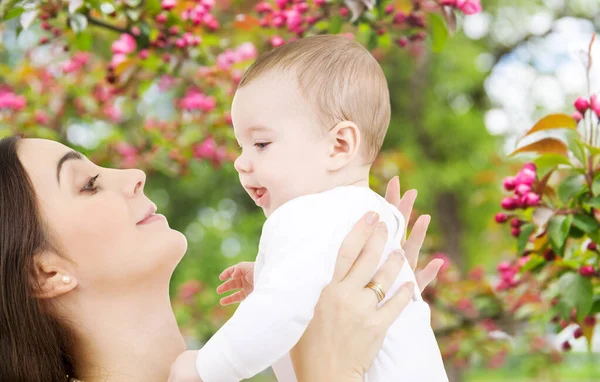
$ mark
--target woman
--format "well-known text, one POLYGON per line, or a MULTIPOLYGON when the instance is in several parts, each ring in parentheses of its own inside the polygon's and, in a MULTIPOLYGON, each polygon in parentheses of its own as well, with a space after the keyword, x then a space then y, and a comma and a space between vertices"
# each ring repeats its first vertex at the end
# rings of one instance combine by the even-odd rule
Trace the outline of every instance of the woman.
MULTIPOLYGON (((168 286, 173 270, 188 248, 183 234, 171 229, 163 216, 155 214, 156 206, 144 196, 145 173, 138 170, 120 170, 100 168, 79 154, 58 143, 49 140, 8 138, 0 141, 0 381, 65 381, 68 375, 87 382, 99 380, 121 381, 166 381, 171 363, 186 349, 170 305, 168 286)), ((377 351, 387 327, 408 300, 409 295, 400 295, 378 310, 373 292, 364 288, 375 268, 382 248, 382 232, 373 232, 374 225, 362 220, 348 237, 346 245, 341 249, 336 278, 323 293, 315 319, 300 342, 294 358, 296 369, 310 381, 354 381, 365 370, 377 351), (362 247, 366 253, 352 270, 348 270, 362 247), (316 348, 326 357, 310 357, 316 348), (350 343, 346 333, 353 333, 350 343)), ((395 256, 375 277, 374 281, 385 286, 395 277, 402 261, 395 256)), ((426 222, 416 239, 406 243, 411 252, 410 260, 416 259, 426 227, 426 222)), ((424 286, 433 278, 440 264, 432 263, 421 276, 424 286)), ((415 196, 409 196, 403 202, 410 211, 415 196)))

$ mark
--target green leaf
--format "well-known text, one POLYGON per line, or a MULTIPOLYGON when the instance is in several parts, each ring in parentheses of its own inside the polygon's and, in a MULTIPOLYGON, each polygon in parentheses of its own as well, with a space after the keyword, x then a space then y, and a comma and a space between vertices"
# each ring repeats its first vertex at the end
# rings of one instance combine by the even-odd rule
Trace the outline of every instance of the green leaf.
POLYGON ((563 250, 563 247, 568 236, 569 230, 573 219, 573 215, 556 215, 551 218, 548 223, 547 230, 550 243, 556 253, 562 254, 563 250))
POLYGON ((343 19, 339 16, 335 16, 330 19, 328 31, 331 34, 336 34, 340 33, 341 30, 343 25, 343 19))
POLYGON ((21 15, 25 10, 23 8, 19 7, 14 7, 7 12, 3 20, 1 21, 6 21, 17 17, 21 15))
POLYGON ((569 131, 566 135, 567 141, 567 145, 568 149, 572 152, 576 159, 578 159, 582 164, 586 164, 586 155, 583 144, 580 142, 579 135, 573 131, 569 131))
POLYGON ((577 319, 580 320, 587 316, 592 307, 593 301, 593 287, 590 279, 582 276, 574 272, 569 272, 562 275, 558 281, 559 287, 561 291, 561 301, 566 305, 576 309, 577 313, 577 319))
POLYGON ((572 166, 569 160, 565 156, 549 153, 551 154, 544 154, 540 156, 533 161, 538 168, 538 173, 544 173, 548 170, 557 166, 560 164, 568 165, 572 166))
POLYGON ((600 227, 596 219, 588 215, 581 214, 577 214, 574 218, 573 225, 580 229, 586 233, 591 233, 597 231, 600 227))
POLYGON ((600 176, 597 176, 594 180, 592 184, 592 193, 595 195, 599 195, 600 193, 600 176))
POLYGON ((590 206, 588 207, 600 208, 600 196, 597 196, 590 199, 585 202, 585 205, 590 206))
POLYGON ((432 45, 433 52, 438 52, 442 50, 446 43, 448 39, 450 34, 448 29, 442 16, 436 13, 428 13, 429 24, 431 28, 432 45))
POLYGON ((558 190, 558 195, 561 201, 566 203, 584 187, 584 183, 585 177, 579 174, 575 174, 568 177, 559 185, 558 190))
POLYGON ((78 34, 74 42, 74 46, 80 51, 90 51, 92 47, 93 40, 93 36, 89 29, 78 34))
POLYGON ((523 225, 521 229, 521 232, 518 238, 517 243, 517 252, 518 254, 522 254, 525 248, 534 229, 534 225, 532 223, 528 223, 524 225, 523 225))
POLYGON ((531 271, 536 269, 540 266, 546 263, 546 261, 543 257, 539 256, 537 256, 529 259, 521 268, 521 272, 531 271))
POLYGON ((593 302, 593 303, 592 307, 590 311, 590 315, 598 313, 600 313, 600 296, 596 296, 593 302))
POLYGON ((377 33, 373 30, 371 30, 369 34, 367 45, 367 48, 368 50, 372 50, 377 47, 378 41, 378 37, 377 33))

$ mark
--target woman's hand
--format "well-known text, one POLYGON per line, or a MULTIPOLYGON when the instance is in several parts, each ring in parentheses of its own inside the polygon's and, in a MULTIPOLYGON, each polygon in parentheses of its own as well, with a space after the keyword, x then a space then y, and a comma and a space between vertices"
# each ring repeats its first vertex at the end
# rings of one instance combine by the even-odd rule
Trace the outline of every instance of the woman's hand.
MULTIPOLYGON (((431 218, 429 215, 420 215, 414 225, 411 234, 411 239, 406 240, 406 236, 408 231, 408 225, 417 195, 417 191, 414 189, 407 191, 401 199, 399 178, 396 176, 389 181, 386 189, 385 198, 388 202, 394 205, 403 215, 406 221, 405 236, 401 243, 401 247, 405 250, 407 260, 414 272, 417 265, 419 252, 426 234, 431 218)), ((422 292, 430 282, 434 280, 444 263, 442 259, 434 259, 428 263, 424 269, 415 272, 416 280, 422 292)))

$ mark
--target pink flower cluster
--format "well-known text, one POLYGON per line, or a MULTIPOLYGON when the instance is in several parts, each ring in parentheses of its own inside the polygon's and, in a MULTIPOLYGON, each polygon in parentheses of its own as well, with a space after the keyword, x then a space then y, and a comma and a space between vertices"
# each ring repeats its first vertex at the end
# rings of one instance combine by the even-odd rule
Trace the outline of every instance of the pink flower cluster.
MULTIPOLYGON (((202 25, 212 30, 217 30, 220 26, 218 21, 214 15, 210 12, 214 9, 215 4, 215 0, 196 0, 196 6, 189 6, 182 12, 181 17, 184 20, 189 21, 195 25, 195 26, 202 25)), ((174 0, 163 0, 161 5, 162 5, 163 10, 168 11, 175 7, 174 0)), ((157 16, 157 20, 159 23, 163 23, 167 21, 167 13, 162 13, 157 16)))
POLYGON ((518 273, 519 269, 529 260, 528 257, 523 257, 518 260, 517 264, 512 264, 509 262, 502 262, 497 266, 497 270, 500 275, 500 282, 497 284, 496 289, 498 291, 502 291, 507 290, 513 287, 518 285, 518 281, 515 278, 518 273))
POLYGON ((212 137, 207 137, 205 140, 198 144, 193 147, 193 154, 194 158, 199 159, 204 159, 211 160, 215 166, 219 165, 226 159, 227 155, 226 151, 224 147, 219 147, 216 142, 212 137))
POLYGON ((481 0, 442 0, 440 5, 447 6, 451 6, 456 8, 465 14, 470 15, 482 12, 481 0))
MULTIPOLYGON (((503 182, 504 188, 508 191, 514 191, 514 196, 504 198, 501 203, 502 208, 506 210, 514 210, 518 208, 526 208, 539 205, 541 197, 533 191, 532 187, 536 181, 537 177, 537 169, 534 163, 526 163, 516 176, 505 178, 503 182)), ((499 222, 503 222, 508 219, 503 220, 501 215, 497 215, 496 220, 499 222)))
POLYGON ((578 122, 583 119, 584 116, 588 109, 595 113, 600 119, 600 99, 598 99, 597 95, 592 95, 589 100, 583 97, 578 97, 574 103, 574 106, 577 111, 572 114, 573 119, 578 122))
MULTIPOLYGON (((275 8, 267 1, 260 1, 256 6, 256 11, 263 16, 259 22, 261 26, 266 27, 280 28, 285 27, 291 32, 300 35, 304 33, 306 26, 316 23, 319 17, 308 15, 310 7, 306 1, 274 0, 275 8)), ((321 3, 317 1, 313 2, 317 8, 321 7, 321 3)))
POLYGON ((10 90, 0 88, 0 110, 6 109, 16 111, 20 111, 25 107, 26 103, 26 98, 23 96, 19 96, 15 94, 10 90))
POLYGON ((76 72, 86 65, 90 58, 90 54, 86 52, 77 52, 68 60, 62 63, 61 68, 64 74, 76 72))
POLYGON ((256 47, 250 42, 242 44, 234 49, 227 49, 217 57, 216 64, 217 62, 217 67, 223 70, 228 70, 236 63, 248 60, 252 60, 256 58, 258 54, 256 47))
POLYGON ((130 144, 122 142, 118 144, 117 143, 116 148, 117 152, 121 155, 123 162, 124 167, 130 168, 135 166, 138 154, 138 149, 130 144))
POLYGON ((122 34, 119 39, 113 42, 111 48, 113 55, 110 66, 114 68, 127 59, 127 55, 135 51, 137 46, 136 42, 133 36, 129 34, 122 34))
POLYGON ((184 97, 180 99, 178 105, 181 109, 190 111, 195 110, 202 110, 208 112, 212 111, 216 106, 216 101, 214 97, 206 95, 196 88, 189 88, 186 93, 184 97))

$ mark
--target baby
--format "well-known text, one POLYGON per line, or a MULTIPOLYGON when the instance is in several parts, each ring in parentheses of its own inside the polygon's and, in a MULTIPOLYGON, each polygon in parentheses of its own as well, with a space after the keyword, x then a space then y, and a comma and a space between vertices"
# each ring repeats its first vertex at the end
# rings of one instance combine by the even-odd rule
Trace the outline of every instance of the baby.
MULTIPOLYGON (((338 250, 355 223, 366 211, 376 211, 388 229, 388 240, 384 253, 397 249, 405 232, 405 219, 398 210, 369 188, 369 170, 382 145, 390 119, 389 91, 383 71, 369 52, 359 44, 343 36, 321 35, 291 42, 260 56, 245 74, 235 95, 231 111, 235 134, 243 153, 234 163, 243 187, 267 216, 262 233, 252 279, 244 281, 244 276, 252 273, 252 263, 243 263, 222 273, 222 278, 232 277, 220 290, 247 287, 228 301, 243 301, 231 318, 197 353, 196 368, 202 382, 233 382, 249 378, 271 366, 280 382, 295 382, 296 378, 289 354, 309 324, 322 289, 331 281, 338 250)), ((430 324, 430 310, 415 286, 415 296, 389 330, 380 351, 363 380, 371 382, 426 382, 447 381, 439 349, 430 324)), ((410 266, 406 263, 382 303, 407 281, 416 282, 410 266)))

